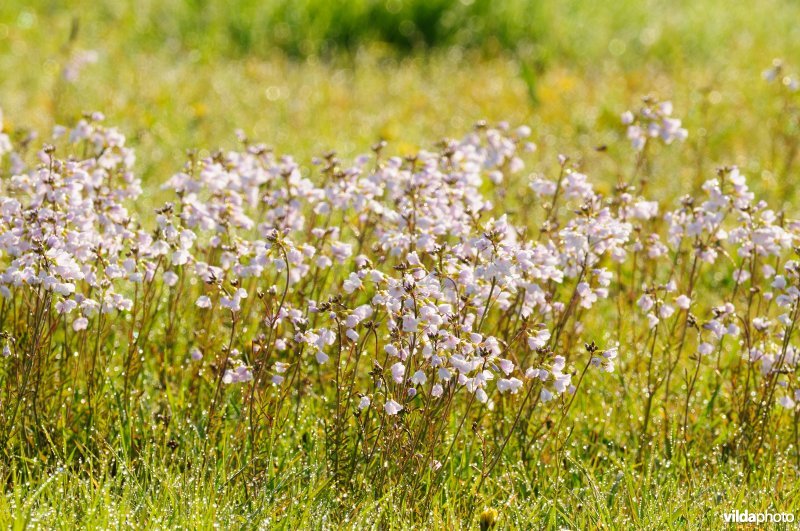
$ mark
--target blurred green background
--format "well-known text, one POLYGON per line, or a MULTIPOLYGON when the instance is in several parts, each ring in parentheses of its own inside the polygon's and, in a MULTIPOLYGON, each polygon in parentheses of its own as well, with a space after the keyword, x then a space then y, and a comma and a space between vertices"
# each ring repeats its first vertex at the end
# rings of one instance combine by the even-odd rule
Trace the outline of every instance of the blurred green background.
POLYGON ((770 190, 783 179, 775 131, 784 127, 785 105, 760 75, 776 56, 791 60, 800 52, 800 3, 786 0, 764 0, 757 3, 707 1, 479 0, 292 0, 221 2, 202 0, 83 1, 7 0, 0 5, 0 105, 5 112, 7 129, 27 126, 47 130, 55 123, 72 123, 85 111, 101 110, 126 133, 138 149, 139 168, 144 178, 162 180, 178 168, 185 148, 234 146, 236 130, 304 159, 332 147, 347 155, 365 151, 374 140, 385 137, 399 153, 432 144, 443 136, 461 136, 479 119, 531 124, 543 161, 553 161, 555 152, 567 152, 590 166, 614 173, 631 155, 613 146, 623 133, 618 115, 648 93, 671 100, 690 131, 689 147, 675 166, 661 169, 682 176, 668 183, 677 188, 717 163, 738 163, 770 190), (591 148, 607 144, 610 150, 600 154, 591 148))

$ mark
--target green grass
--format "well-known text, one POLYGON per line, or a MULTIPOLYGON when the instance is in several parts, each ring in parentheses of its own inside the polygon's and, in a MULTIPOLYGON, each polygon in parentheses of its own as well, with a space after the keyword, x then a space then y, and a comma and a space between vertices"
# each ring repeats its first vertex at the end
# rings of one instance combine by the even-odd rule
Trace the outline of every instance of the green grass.
MULTIPOLYGON (((136 166, 147 184, 140 210, 150 210, 161 201, 157 184, 179 169, 187 148, 234 147, 236 128, 304 161, 332 147, 347 157, 365 151, 378 138, 388 139, 392 152, 407 153, 445 137, 461 136, 479 119, 531 124, 538 151, 529 170, 554 173, 557 153, 570 154, 589 173, 611 183, 632 164, 628 153, 620 148, 619 114, 650 92, 673 101, 691 136, 678 156, 655 158, 653 187, 657 196, 677 198, 721 164, 739 163, 765 198, 790 207, 798 198, 779 133, 796 131, 774 89, 760 79, 773 57, 800 58, 800 5, 792 1, 766 0, 755 5, 711 0, 700 2, 487 1, 462 2, 290 1, 237 3, 167 0, 130 3, 109 0, 60 2, 10 0, 0 6, 0 104, 9 127, 25 126, 45 131, 57 123, 71 123, 84 111, 100 110, 127 135, 140 156, 136 166), (99 62, 85 66, 75 83, 62 80, 61 71, 78 50, 97 50, 99 62)), ((730 457, 721 445, 694 463, 655 458, 637 470, 626 444, 641 411, 633 401, 617 395, 610 384, 595 388, 574 407, 572 445, 563 464, 504 462, 479 501, 472 497, 470 467, 479 451, 473 439, 460 440, 442 489, 428 509, 399 513, 389 497, 365 497, 352 504, 349 492, 337 492, 327 479, 320 410, 303 410, 298 423, 274 441, 273 458, 255 478, 239 474, 232 428, 212 451, 214 466, 201 473, 202 440, 181 412, 192 412, 186 397, 149 386, 129 419, 108 400, 109 421, 83 437, 81 449, 43 446, 39 455, 15 456, 0 463, 5 489, 0 501, 0 525, 13 528, 241 527, 326 528, 344 527, 402 528, 414 520, 418 527, 475 527, 484 505, 499 510, 498 526, 513 528, 721 528, 721 511, 734 509, 798 511, 800 488, 788 454, 763 454, 757 473, 746 475, 747 464, 730 457), (589 447, 574 441, 602 441, 589 447)), ((702 418, 705 436, 712 440, 725 432, 720 418, 702 418)), ((524 183, 510 183, 508 198, 520 194, 524 183)), ((508 210, 520 208, 512 198, 508 210)))
MULTIPOLYGON (((57 472, 35 484, 15 487, 0 504, 5 516, 0 522, 5 526, 21 529, 27 526, 51 529, 130 527, 147 523, 148 527, 236 528, 256 526, 287 529, 336 527, 338 523, 346 527, 403 529, 409 522, 385 499, 367 500, 352 508, 333 497, 346 494, 331 492, 318 469, 298 466, 282 471, 283 479, 267 491, 252 490, 247 494, 241 484, 224 489, 211 481, 194 482, 167 464, 138 473, 135 479, 122 474, 113 477, 101 471, 78 478, 57 472)), ((721 528, 721 512, 746 507, 751 511, 789 512, 796 510, 800 495, 794 486, 789 493, 775 494, 775 482, 793 480, 773 477, 768 469, 747 487, 742 485, 742 474, 737 469, 722 469, 711 480, 698 478, 688 485, 684 476, 668 471, 659 472, 657 479, 645 480, 625 467, 610 466, 604 474, 573 463, 560 490, 526 491, 520 468, 510 469, 517 479, 494 486, 495 496, 485 501, 498 510, 497 526, 503 528, 536 528, 561 526, 576 529, 596 528, 645 529, 721 528), (519 489, 514 497, 506 494, 511 488, 519 489)), ((425 514, 413 516, 418 525, 434 528, 463 527, 465 522, 458 508, 459 496, 445 496, 425 514)), ((459 488, 455 477, 447 489, 456 492, 459 488)))

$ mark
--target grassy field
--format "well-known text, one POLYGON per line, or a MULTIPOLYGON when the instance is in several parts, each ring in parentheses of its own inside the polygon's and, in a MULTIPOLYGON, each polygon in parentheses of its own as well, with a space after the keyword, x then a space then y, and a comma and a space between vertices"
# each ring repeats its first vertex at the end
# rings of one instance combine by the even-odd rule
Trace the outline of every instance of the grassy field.
MULTIPOLYGON (((11 0, 0 4, 0 89, 3 129, 17 142, 32 130, 46 143, 55 124, 75 126, 85 112, 102 111, 137 153, 134 168, 144 190, 128 209, 144 218, 178 196, 160 186, 184 167, 188 150, 198 150, 195 161, 220 149, 239 149, 235 131, 293 157, 315 184, 323 175, 311 160, 332 149, 346 162, 384 139, 387 153, 406 156, 469 133, 479 120, 531 126, 536 151, 524 154, 525 171, 479 190, 533 235, 549 215, 533 210, 531 177, 558 178, 562 153, 608 197, 633 173, 645 180, 641 190, 670 210, 723 166, 738 165, 755 194, 791 219, 797 216, 797 150, 800 146, 800 99, 780 81, 768 84, 761 73, 778 57, 787 63, 780 76, 800 74, 800 5, 787 0, 766 0, 755 5, 708 0, 697 2, 488 1, 218 2, 168 0, 139 2, 11 0), (671 101, 689 136, 683 144, 653 145, 644 159, 631 150, 620 115, 649 96, 671 101)), ((200 327, 215 341, 246 344, 257 333, 222 320, 204 326, 194 302, 202 287, 186 282, 189 301, 180 313, 155 312, 130 394, 123 353, 132 337, 112 329, 137 326, 137 315, 101 325, 95 350, 104 360, 94 397, 83 392, 83 361, 70 365, 68 348, 87 349, 65 329, 42 359, 77 375, 46 398, 70 407, 45 419, 22 420, 10 410, 37 411, 25 397, 39 395, 20 384, 11 356, 0 361, 2 439, 0 525, 12 528, 441 528, 724 528, 723 511, 800 513, 798 414, 771 403, 756 417, 737 406, 739 346, 720 347, 722 363, 699 362, 679 350, 673 395, 647 401, 655 349, 669 353, 673 335, 652 338, 641 331, 645 320, 622 289, 571 324, 568 348, 581 350, 580 328, 601 345, 621 342, 617 372, 584 381, 574 401, 564 397, 552 410, 523 410, 532 420, 518 438, 512 402, 498 401, 499 419, 462 397, 442 428, 447 457, 440 473, 409 472, 404 461, 362 471, 356 467, 347 482, 332 470, 332 452, 356 420, 330 426, 340 413, 339 397, 330 392, 331 376, 315 368, 288 398, 270 403, 261 428, 253 429, 247 387, 215 388, 213 379, 228 358, 224 347, 203 374, 189 359, 189 347, 200 327)), ((738 300, 729 272, 736 256, 716 270, 703 270, 698 297, 709 305, 738 300)), ((2 333, 30 337, 25 307, 2 302, 2 333)), ((664 268, 638 269, 613 270, 624 287, 663 278, 664 268)), ((328 218, 355 242, 356 219, 328 218)), ((348 274, 338 272, 321 284, 334 293, 348 274)), ((569 361, 576 382, 584 366, 569 361)), ((414 455, 408 441, 394 450, 414 455)), ((499 326, 503 316, 492 314, 486 322, 499 326)), ((10 173, 2 167, 5 195, 10 173)), ((165 293, 162 304, 179 306, 165 293)), ((799 344, 789 328, 787 344, 799 344)))

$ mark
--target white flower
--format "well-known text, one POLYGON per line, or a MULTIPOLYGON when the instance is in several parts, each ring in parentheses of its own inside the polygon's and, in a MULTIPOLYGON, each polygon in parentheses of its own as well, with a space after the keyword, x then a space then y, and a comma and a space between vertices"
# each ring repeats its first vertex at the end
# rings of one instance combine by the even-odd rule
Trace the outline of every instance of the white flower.
POLYGON ((402 383, 403 381, 406 369, 402 362, 397 362, 391 366, 391 370, 392 378, 396 383, 402 383))
POLYGON ((712 353, 714 350, 714 346, 711 344, 706 342, 702 342, 698 347, 698 353, 702 356, 708 355, 712 353))
POLYGON ((391 416, 397 415, 401 411, 403 410, 403 406, 392 399, 386 402, 384 408, 386 413, 391 416))
POLYGON ((224 295, 220 297, 220 305, 221 307, 229 309, 234 312, 237 312, 241 310, 241 300, 247 298, 248 295, 246 290, 242 288, 238 288, 232 295, 224 295))
POLYGON ((324 364, 329 360, 329 356, 319 349, 316 353, 315 358, 318 364, 324 364))
POLYGON ((630 111, 625 111, 621 116, 621 120, 624 125, 628 125, 632 124, 634 120, 634 116, 632 112, 630 111))
POLYGON ((507 379, 502 379, 498 380, 497 385, 498 391, 501 393, 509 392, 512 394, 516 394, 522 386, 522 381, 516 378, 511 378, 507 379))
POLYGON ((211 300, 208 296, 201 296, 196 300, 195 304, 197 307, 206 309, 211 308, 212 305, 211 300))
POLYGON ((253 380, 253 375, 249 368, 243 365, 240 365, 235 368, 226 370, 223 376, 222 382, 226 384, 243 383, 253 380))
POLYGON ((554 395, 548 390, 544 388, 542 388, 540 392, 540 398, 543 403, 546 403, 553 399, 554 395))
POLYGON ((417 332, 418 325, 418 321, 414 316, 410 314, 405 314, 402 319, 402 323, 403 331, 409 333, 413 333, 417 332))
POLYGON ((652 297, 648 295, 643 295, 638 301, 637 303, 639 307, 643 312, 647 312, 652 309, 655 303, 652 297))
POLYGON ((64 299, 56 302, 55 307, 56 311, 60 314, 68 314, 72 312, 78 305, 76 301, 72 299, 64 299))
POLYGON ((785 395, 780 397, 778 401, 781 406, 788 409, 794 409, 796 404, 794 400, 790 397, 785 395))
POLYGON ((167 286, 172 287, 176 285, 179 278, 177 274, 171 271, 166 271, 163 275, 164 282, 167 286))
POLYGON ((484 389, 482 388, 477 388, 475 391, 475 396, 477 400, 481 403, 486 403, 488 400, 488 396, 484 389))
POLYGON ((654 218, 658 215, 658 202, 654 201, 638 201, 633 206, 633 217, 638 219, 647 220, 654 218))
POLYGON ((370 406, 371 402, 371 399, 367 396, 362 396, 359 403, 358 408, 359 410, 363 410, 370 406))
MULTIPOLYGON (((571 382, 571 374, 556 374, 555 377, 554 383, 553 385, 556 392, 560 394, 566 391, 569 386, 571 382)), ((612 369, 607 372, 613 372, 613 364, 611 364, 612 369)))
POLYGON ((187 251, 180 249, 173 253, 172 258, 172 263, 176 265, 184 265, 189 262, 190 255, 187 251))
POLYGON ((399 355, 399 351, 396 346, 395 346, 391 344, 387 344, 386 346, 385 344, 384 350, 389 356, 398 357, 399 355))
POLYGON ((536 350, 545 347, 551 336, 550 330, 545 329, 541 329, 537 331, 535 335, 529 336, 527 341, 530 349, 536 350))
POLYGON ((417 370, 412 376, 410 380, 413 384, 418 385, 426 384, 427 378, 424 372, 420 370, 417 370))
POLYGON ((348 277, 344 282, 343 287, 344 291, 348 294, 350 294, 362 287, 362 282, 356 273, 351 273, 348 277))
POLYGON ((505 359, 498 359, 498 363, 501 369, 505 375, 509 375, 514 369, 514 364, 511 360, 505 359))
POLYGON ((352 245, 340 242, 336 242, 331 245, 331 249, 334 259, 340 263, 343 263, 346 259, 352 255, 352 245))
POLYGON ((690 308, 691 303, 691 299, 687 296, 682 294, 675 299, 675 303, 680 309, 687 310, 690 308))

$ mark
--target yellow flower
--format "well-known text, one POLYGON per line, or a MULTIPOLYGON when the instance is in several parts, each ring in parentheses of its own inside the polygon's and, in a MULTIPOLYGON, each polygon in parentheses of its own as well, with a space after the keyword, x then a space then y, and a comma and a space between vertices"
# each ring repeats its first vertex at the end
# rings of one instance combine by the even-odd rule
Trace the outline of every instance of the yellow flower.
POLYGON ((480 514, 480 527, 481 531, 486 531, 493 528, 496 524, 498 516, 498 511, 493 508, 487 508, 480 514))

